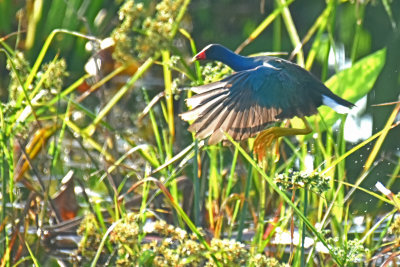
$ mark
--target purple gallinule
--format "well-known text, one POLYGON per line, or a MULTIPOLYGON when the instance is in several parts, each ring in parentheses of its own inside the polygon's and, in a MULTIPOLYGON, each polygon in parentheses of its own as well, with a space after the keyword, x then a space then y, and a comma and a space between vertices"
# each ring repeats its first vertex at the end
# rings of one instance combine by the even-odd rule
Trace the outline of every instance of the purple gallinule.
POLYGON ((271 145, 272 141, 281 136, 307 134, 311 132, 311 128, 304 117, 317 113, 317 108, 322 105, 326 105, 341 113, 345 113, 354 105, 331 92, 326 86, 309 72, 294 63, 280 58, 268 56, 247 57, 241 56, 218 44, 210 44, 195 56, 193 60, 202 60, 207 59, 221 61, 236 72, 224 79, 213 83, 191 88, 197 95, 187 99, 187 103, 192 109, 180 115, 185 121, 194 120, 193 124, 189 127, 189 131, 196 132, 196 137, 203 139, 209 137, 208 144, 215 144, 225 139, 225 131, 235 140, 243 140, 253 136, 262 131, 272 123, 292 118, 296 116, 302 118, 306 127, 302 129, 272 127, 259 134, 255 141, 255 152, 260 155, 265 146, 271 145))

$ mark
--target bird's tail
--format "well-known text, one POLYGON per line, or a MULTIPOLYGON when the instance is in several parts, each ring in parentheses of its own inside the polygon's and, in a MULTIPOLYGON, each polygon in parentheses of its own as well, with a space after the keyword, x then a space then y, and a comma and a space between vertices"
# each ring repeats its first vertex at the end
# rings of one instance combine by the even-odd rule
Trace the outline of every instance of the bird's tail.
POLYGON ((356 106, 352 103, 333 94, 329 96, 325 95, 322 96, 322 100, 323 104, 330 107, 336 111, 337 113, 344 114, 349 112, 352 107, 356 106))

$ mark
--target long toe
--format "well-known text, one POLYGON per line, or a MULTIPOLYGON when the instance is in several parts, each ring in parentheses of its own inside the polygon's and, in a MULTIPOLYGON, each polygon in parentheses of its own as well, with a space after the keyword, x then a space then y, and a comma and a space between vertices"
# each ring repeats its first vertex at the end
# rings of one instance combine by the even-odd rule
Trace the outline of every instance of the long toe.
POLYGON ((262 161, 265 156, 267 151, 271 149, 272 147, 273 142, 279 138, 280 137, 279 133, 280 127, 272 127, 260 133, 256 138, 254 144, 254 152, 257 157, 259 161, 262 161))

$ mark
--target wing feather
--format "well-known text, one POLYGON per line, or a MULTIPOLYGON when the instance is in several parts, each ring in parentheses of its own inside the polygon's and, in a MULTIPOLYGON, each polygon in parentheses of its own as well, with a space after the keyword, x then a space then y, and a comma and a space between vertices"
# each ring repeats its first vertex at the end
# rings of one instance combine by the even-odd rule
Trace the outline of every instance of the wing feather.
MULTIPOLYGON (((248 70, 237 72, 226 78, 217 82, 192 88, 197 94, 186 101, 193 109, 180 115, 185 120, 195 120, 188 130, 195 132, 198 138, 206 138, 210 136, 209 143, 214 144, 225 139, 224 132, 226 132, 236 140, 242 140, 253 136, 272 123, 296 116, 308 116, 317 112, 317 107, 322 104, 322 97, 319 91, 324 89, 309 88, 312 84, 315 88, 314 78, 297 78, 302 76, 291 75, 290 71, 299 73, 298 67, 294 67, 285 61, 277 60, 268 65, 261 66, 248 70), (288 68, 285 64, 289 64, 288 68)), ((324 86, 321 82, 318 86, 324 86)))

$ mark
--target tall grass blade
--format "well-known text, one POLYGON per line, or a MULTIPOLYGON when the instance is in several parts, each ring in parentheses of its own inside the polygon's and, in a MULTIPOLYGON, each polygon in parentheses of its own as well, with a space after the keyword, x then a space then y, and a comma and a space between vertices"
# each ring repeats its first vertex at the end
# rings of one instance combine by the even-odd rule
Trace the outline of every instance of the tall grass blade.
POLYGON ((240 144, 233 140, 230 136, 226 134, 226 136, 239 150, 242 155, 252 166, 268 183, 271 188, 287 203, 307 226, 329 251, 332 257, 336 262, 337 264, 342 265, 341 259, 333 252, 331 247, 327 243, 325 239, 319 231, 312 224, 304 215, 299 209, 290 199, 275 183, 272 178, 266 175, 265 173, 257 164, 246 152, 240 145, 240 144))
POLYGON ((174 111, 173 101, 172 84, 172 76, 171 71, 169 68, 170 54, 168 50, 163 50, 162 53, 163 69, 164 77, 165 95, 167 106, 167 110, 168 118, 167 122, 168 124, 171 141, 170 144, 172 145, 175 136, 174 111))
POLYGON ((246 180, 245 191, 244 198, 242 202, 239 218, 239 222, 238 233, 236 239, 237 241, 241 241, 242 239, 243 232, 244 228, 244 223, 247 216, 248 205, 250 190, 252 186, 251 183, 252 182, 253 168, 251 164, 250 164, 247 169, 248 172, 246 180))
MULTIPOLYGON (((296 27, 294 23, 289 9, 287 5, 286 4, 286 0, 276 0, 280 7, 283 7, 282 17, 286 27, 293 46, 294 48, 298 47, 301 47, 301 42, 297 32, 296 27)), ((300 48, 297 52, 297 62, 300 66, 304 66, 304 55, 302 49, 300 48)))
POLYGON ((258 26, 243 43, 241 43, 237 49, 235 51, 236 53, 240 53, 244 48, 245 47, 258 37, 271 23, 277 18, 280 13, 292 3, 295 1, 293 0, 289 0, 283 4, 279 4, 279 7, 274 10, 267 18, 265 18, 263 22, 258 25, 258 26))
POLYGON ((91 135, 94 131, 96 126, 111 110, 124 95, 130 90, 135 83, 153 64, 156 59, 157 58, 148 58, 138 69, 134 75, 132 77, 113 97, 99 113, 93 121, 84 131, 91 135))
POLYGON ((199 148, 198 141, 199 140, 195 139, 194 144, 194 150, 193 171, 193 184, 194 204, 193 210, 194 212, 194 222, 196 226, 200 226, 200 186, 199 179, 200 181, 199 172, 199 148))
MULTIPOLYGON (((389 131, 390 130, 400 124, 400 121, 395 124, 393 124, 393 123, 396 118, 396 117, 400 110, 400 103, 398 103, 393 110, 386 124, 383 129, 379 132, 379 136, 378 139, 370 153, 365 164, 362 172, 354 185, 359 186, 367 176, 366 174, 368 173, 377 155, 377 154, 381 147, 389 131)), ((347 199, 354 193, 355 189, 353 187, 347 194, 345 199, 347 199)))

